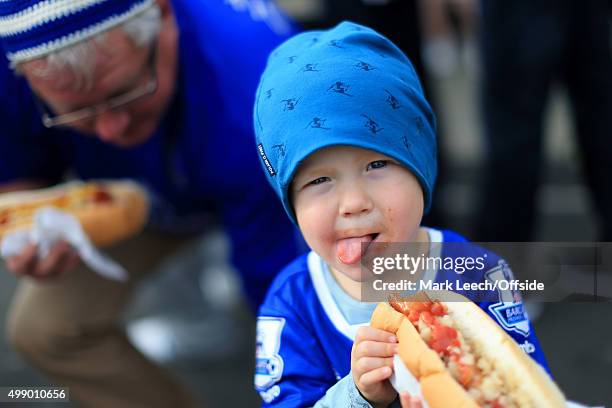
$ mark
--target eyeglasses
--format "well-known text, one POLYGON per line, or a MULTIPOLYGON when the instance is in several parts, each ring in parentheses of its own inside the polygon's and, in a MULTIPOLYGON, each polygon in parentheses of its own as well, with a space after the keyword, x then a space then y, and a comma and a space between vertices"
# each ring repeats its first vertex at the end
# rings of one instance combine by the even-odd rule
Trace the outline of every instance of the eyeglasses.
POLYGON ((43 100, 33 91, 34 100, 41 115, 43 125, 48 128, 69 124, 79 121, 95 117, 106 111, 123 107, 141 98, 151 95, 156 92, 158 85, 158 81, 156 67, 157 43, 154 42, 146 64, 147 69, 151 74, 151 78, 144 84, 123 94, 111 98, 93 106, 81 108, 77 110, 63 114, 55 115, 43 100))

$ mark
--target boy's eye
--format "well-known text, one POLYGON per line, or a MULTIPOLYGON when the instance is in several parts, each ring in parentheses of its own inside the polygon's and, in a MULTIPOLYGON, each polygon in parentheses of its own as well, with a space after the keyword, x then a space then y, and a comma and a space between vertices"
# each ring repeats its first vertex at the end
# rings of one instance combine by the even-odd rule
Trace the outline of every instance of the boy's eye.
POLYGON ((368 164, 367 169, 367 170, 376 169, 382 168, 387 166, 388 162, 387 160, 376 160, 378 161, 374 161, 368 164))
POLYGON ((329 181, 329 177, 320 177, 318 178, 313 180, 307 183, 307 187, 309 185, 316 185, 321 184, 327 181, 329 181))

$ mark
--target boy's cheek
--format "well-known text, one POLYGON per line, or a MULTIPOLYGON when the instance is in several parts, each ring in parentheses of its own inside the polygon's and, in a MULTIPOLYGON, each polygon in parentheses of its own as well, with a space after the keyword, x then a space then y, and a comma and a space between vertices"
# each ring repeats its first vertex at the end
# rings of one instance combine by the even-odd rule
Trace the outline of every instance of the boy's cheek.
POLYGON ((331 265, 336 263, 337 259, 335 245, 329 240, 322 237, 318 237, 310 240, 306 239, 306 241, 311 249, 321 256, 327 263, 331 265))
POLYGON ((313 232, 319 229, 318 224, 327 217, 327 213, 325 209, 311 200, 302 199, 297 201, 294 206, 296 217, 301 230, 308 232, 313 231, 313 232))
POLYGON ((411 242, 415 239, 422 220, 422 210, 419 208, 405 208, 401 214, 392 209, 389 209, 386 219, 386 223, 389 227, 389 228, 384 235, 380 237, 382 241, 389 242, 411 242))
POLYGON ((319 220, 313 220, 309 222, 300 222, 299 224, 301 232, 309 248, 311 249, 322 257, 327 261, 333 249, 333 240, 330 235, 328 230, 325 229, 325 221, 321 219, 319 220))
POLYGON ((420 225, 412 225, 405 224, 401 225, 397 225, 397 230, 392 231, 388 236, 382 237, 381 241, 391 243, 400 243, 413 242, 417 235, 417 231, 420 225))
POLYGON ((334 222, 333 217, 329 217, 328 213, 324 211, 316 211, 316 209, 307 209, 296 213, 300 229, 305 239, 310 246, 330 245, 333 241, 333 228, 334 222))

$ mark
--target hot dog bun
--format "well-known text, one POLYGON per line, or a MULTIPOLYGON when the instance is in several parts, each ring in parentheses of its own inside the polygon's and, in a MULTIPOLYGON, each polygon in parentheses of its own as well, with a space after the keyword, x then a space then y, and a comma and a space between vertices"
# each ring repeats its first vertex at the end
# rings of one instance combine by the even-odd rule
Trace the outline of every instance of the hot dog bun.
POLYGON ((450 368, 448 355, 433 350, 423 338, 429 335, 420 333, 428 330, 419 317, 415 323, 404 314, 397 311, 388 302, 380 303, 374 311, 371 321, 372 327, 396 333, 399 344, 399 355, 410 371, 420 382, 423 395, 431 408, 447 408, 460 407, 464 408, 491 407, 495 406, 486 398, 493 398, 504 407, 565 407, 565 400, 563 395, 545 371, 519 348, 513 339, 503 330, 478 306, 460 295, 453 294, 453 301, 440 301, 435 294, 430 293, 424 298, 421 292, 418 302, 402 302, 398 308, 404 312, 410 309, 416 303, 422 304, 426 301, 440 303, 444 308, 444 317, 439 316, 440 320, 457 331, 462 350, 458 355, 467 361, 474 360, 472 365, 476 371, 462 386, 450 368))
POLYGON ((112 181, 103 180, 88 182, 71 182, 62 184, 49 188, 0 194, 0 239, 10 232, 29 228, 33 225, 35 211, 44 207, 53 207, 73 215, 79 220, 84 230, 94 244, 101 247, 112 245, 139 232, 144 226, 148 217, 149 207, 148 197, 144 189, 134 182, 130 181, 112 181))

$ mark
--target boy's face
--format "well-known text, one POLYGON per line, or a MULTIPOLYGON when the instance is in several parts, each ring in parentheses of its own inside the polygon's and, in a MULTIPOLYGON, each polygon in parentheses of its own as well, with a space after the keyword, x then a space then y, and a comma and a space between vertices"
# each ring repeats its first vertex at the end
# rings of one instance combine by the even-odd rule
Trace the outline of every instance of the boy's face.
POLYGON ((360 259, 363 254, 362 243, 369 244, 373 242, 413 242, 418 230, 423 213, 424 199, 420 184, 410 171, 388 156, 366 149, 344 146, 335 146, 316 151, 300 165, 291 185, 292 202, 300 228, 308 245, 327 262, 330 267, 355 281, 361 281, 360 259))

